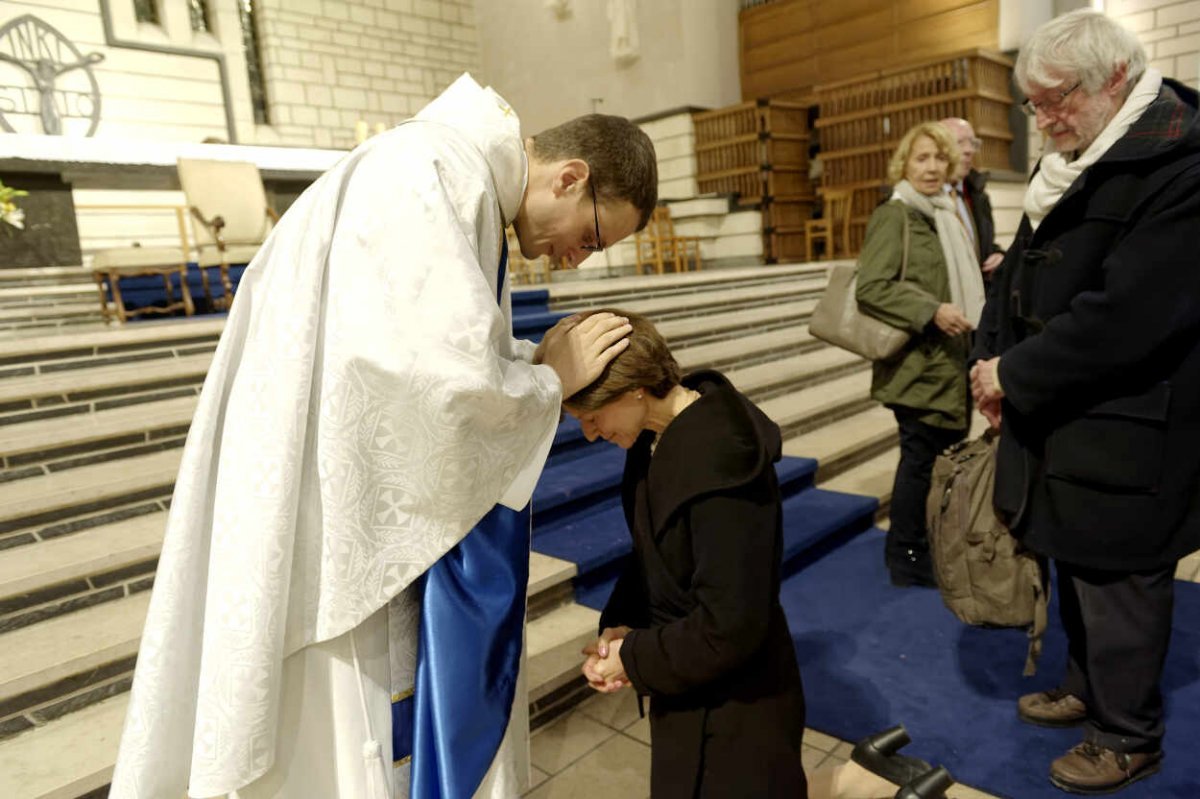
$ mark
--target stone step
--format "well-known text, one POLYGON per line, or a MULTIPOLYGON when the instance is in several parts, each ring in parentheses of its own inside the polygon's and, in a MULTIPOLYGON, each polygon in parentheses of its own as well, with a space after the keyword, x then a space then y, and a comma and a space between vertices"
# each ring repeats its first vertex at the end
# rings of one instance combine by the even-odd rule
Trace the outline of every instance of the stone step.
POLYGON ((122 459, 118 468, 109 463, 95 464, 65 471, 0 484, 0 537, 0 548, 42 540, 54 523, 130 503, 142 499, 164 497, 170 494, 179 465, 181 449, 170 449, 164 451, 122 459))
POLYGON ((0 342, 0 377, 20 375, 15 370, 2 368, 19 365, 31 370, 23 374, 40 374, 70 368, 74 365, 96 366, 103 362, 118 364, 145 357, 147 352, 172 352, 176 354, 189 354, 186 349, 199 343, 215 344, 224 327, 224 317, 196 317, 189 319, 155 320, 100 330, 39 336, 0 342))
POLYGON ((780 427, 785 439, 870 408, 874 403, 869 397, 871 374, 865 371, 837 377, 830 381, 811 386, 801 391, 770 398, 758 404, 780 427))
POLYGON ((91 302, 59 302, 49 305, 11 306, 0 306, 0 324, 25 321, 57 320, 67 317, 77 317, 82 316, 100 320, 99 304, 96 300, 91 302))
POLYGON ((655 324, 659 331, 673 347, 684 342, 699 343, 721 339, 751 332, 759 332, 779 327, 792 326, 799 322, 806 321, 816 304, 817 298, 754 307, 727 312, 669 320, 655 324))
POLYGON ((686 371, 705 367, 718 368, 733 368, 775 356, 828 347, 825 343, 815 338, 808 332, 806 323, 776 328, 762 333, 754 333, 741 337, 696 344, 686 344, 671 348, 681 366, 686 371))
POLYGON ((670 295, 642 300, 630 299, 621 302, 620 307, 625 310, 641 314, 659 321, 674 318, 708 313, 717 308, 728 310, 735 307, 777 303, 821 293, 826 283, 824 274, 805 275, 799 280, 782 280, 745 287, 716 291, 697 292, 685 295, 670 295))
POLYGON ((184 385, 202 382, 211 363, 212 353, 206 353, 180 357, 165 357, 157 360, 119 365, 107 365, 63 371, 49 371, 29 376, 17 376, 0 379, 0 407, 15 407, 22 402, 26 408, 49 407, 72 403, 86 403, 92 400, 175 385, 184 385))
POLYGON ((898 445, 898 433, 894 416, 890 410, 877 405, 866 410, 800 434, 785 441, 783 451, 785 455, 810 457, 818 460, 817 481, 827 480, 898 445))
POLYGON ((159 555, 166 523, 166 512, 159 511, 130 519, 94 527, 71 535, 45 540, 29 546, 0 550, 0 630, 5 617, 29 607, 48 612, 59 609, 52 606, 63 597, 94 591, 108 584, 104 578, 125 573, 138 564, 149 564, 148 571, 153 572, 153 562, 159 555))
POLYGON ((128 702, 128 694, 124 693, 6 741, 0 741, 0 796, 24 799, 75 799, 102 788, 111 781, 128 702))
POLYGON ((757 282, 770 282, 806 275, 825 275, 829 266, 835 262, 826 262, 819 264, 803 264, 743 267, 727 269, 703 270, 689 273, 573 281, 549 286, 551 307, 556 310, 566 310, 606 304, 619 304, 623 298, 636 299, 718 290, 730 286, 744 287, 757 282))
POLYGON ((724 373, 738 389, 759 402, 778 394, 796 392, 805 387, 851 372, 865 371, 870 367, 869 363, 855 355, 832 347, 803 352, 792 356, 769 360, 750 366, 729 370, 724 373))
MULTIPOLYGON (((101 788, 110 781, 128 705, 128 692, 123 692, 0 742, 0 796, 28 799, 71 799, 101 788)), ((537 716, 536 703, 571 682, 578 675, 581 661, 579 650, 594 636, 599 613, 581 606, 569 604, 528 624, 526 679, 530 687, 531 716, 537 716)))
MULTIPOLYGON (((0 713, 11 718, 13 712, 21 712, 31 725, 40 724, 63 715, 87 699, 75 693, 81 689, 93 691, 97 676, 104 678, 129 674, 137 653, 150 597, 149 590, 128 597, 100 604, 25 627, 0 634, 0 713)), ((107 690, 113 693, 128 689, 128 681, 107 690)))
POLYGON ((0 445, 0 462, 9 467, 49 460, 96 449, 105 444, 112 446, 146 443, 172 435, 179 436, 187 432, 196 408, 198 387, 184 388, 191 395, 151 403, 131 405, 82 414, 11 424, 4 427, 4 437, 0 445))

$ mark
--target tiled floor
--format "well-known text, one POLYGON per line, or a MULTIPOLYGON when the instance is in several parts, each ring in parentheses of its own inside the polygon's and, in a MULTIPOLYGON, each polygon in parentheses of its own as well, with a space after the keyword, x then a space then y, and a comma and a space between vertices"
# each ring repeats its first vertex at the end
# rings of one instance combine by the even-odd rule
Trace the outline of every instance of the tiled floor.
MULTIPOLYGON (((588 700, 568 714, 534 733, 531 744, 533 766, 531 787, 526 799, 564 799, 594 794, 602 784, 605 793, 630 799, 647 799, 649 793, 650 753, 648 720, 638 717, 635 695, 626 689, 611 695, 598 695, 588 700)), ((805 732, 802 759, 806 772, 811 776, 819 770, 847 764, 852 745, 811 729, 805 732)), ((963 786, 955 786, 949 793, 950 799, 993 799, 991 795, 963 786)), ((861 794, 838 794, 848 799, 861 794)))

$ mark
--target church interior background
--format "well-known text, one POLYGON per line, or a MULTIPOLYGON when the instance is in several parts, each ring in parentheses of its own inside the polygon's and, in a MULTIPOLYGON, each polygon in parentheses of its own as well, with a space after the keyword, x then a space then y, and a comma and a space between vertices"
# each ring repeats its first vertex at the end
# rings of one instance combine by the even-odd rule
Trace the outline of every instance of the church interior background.
MULTIPOLYGON (((684 368, 720 367, 780 425, 793 463, 784 511, 799 521, 787 567, 797 580, 822 569, 822 548, 873 535, 884 525, 899 445, 891 414, 869 399, 870 363, 812 338, 806 325, 833 261, 856 255, 871 210, 886 194, 886 160, 900 134, 917 121, 960 115, 975 124, 1002 247, 1018 228, 1025 179, 1040 150, 1040 138, 1020 113, 1010 68, 1023 38, 1049 18, 1081 6, 1099 7, 1135 32, 1162 73, 1200 89, 1200 4, 1192 0, 839 0, 0 0, 0 297, 0 797, 106 797, 181 447, 227 311, 225 298, 269 226, 262 204, 281 215, 306 186, 360 142, 410 117, 464 71, 496 89, 517 111, 527 133, 594 110, 633 118, 655 141, 664 224, 571 267, 546 260, 513 263, 515 333, 535 337, 569 310, 610 304, 647 314, 666 335, 684 368), (239 248, 220 254, 205 220, 226 201, 231 187, 260 198, 239 248), (179 161, 251 164, 255 169, 189 184, 179 161), (840 194, 850 203, 835 236, 816 240, 828 197, 840 194)), ((580 648, 591 638, 616 565, 629 554, 627 533, 610 513, 621 465, 564 434, 537 492, 526 630, 529 797, 565 797, 596 788, 625 797, 649 796, 649 729, 630 692, 593 697, 579 674, 580 648), (587 492, 571 483, 571 470, 587 475, 587 492)), ((811 717, 803 752, 807 771, 846 761, 853 737, 811 717)), ((948 795, 961 799, 1006 795, 984 784, 959 784, 948 795)), ((1181 562, 1178 579, 1200 582, 1200 555, 1181 562)), ((817 695, 826 688, 805 670, 807 691, 817 695)))

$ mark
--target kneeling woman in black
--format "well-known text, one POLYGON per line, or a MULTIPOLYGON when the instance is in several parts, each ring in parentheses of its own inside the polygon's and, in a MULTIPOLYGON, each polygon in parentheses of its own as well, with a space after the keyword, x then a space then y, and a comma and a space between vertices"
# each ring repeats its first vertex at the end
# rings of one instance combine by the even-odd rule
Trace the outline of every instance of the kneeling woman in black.
POLYGON ((793 643, 779 599, 782 550, 781 498, 774 467, 781 454, 780 429, 721 374, 708 370, 683 377, 663 338, 647 320, 629 312, 612 311, 628 318, 633 328, 628 348, 616 357, 595 382, 563 403, 591 441, 601 437, 628 450, 622 486, 623 505, 635 552, 601 615, 599 640, 585 650, 584 674, 595 689, 608 693, 630 684, 640 696, 649 696, 652 749, 651 795, 655 799, 674 797, 807 797, 800 755, 805 703, 793 643))

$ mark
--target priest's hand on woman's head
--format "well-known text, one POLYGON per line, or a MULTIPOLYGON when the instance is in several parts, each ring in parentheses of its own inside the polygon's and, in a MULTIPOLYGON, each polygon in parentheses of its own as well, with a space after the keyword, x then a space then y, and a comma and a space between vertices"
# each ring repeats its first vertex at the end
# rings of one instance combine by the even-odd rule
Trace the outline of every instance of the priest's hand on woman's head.
POLYGON ((574 316, 563 319, 548 331, 535 352, 534 362, 547 365, 554 369, 562 384, 562 396, 564 400, 584 388, 596 379, 608 363, 628 346, 627 336, 633 329, 626 318, 604 312, 590 315, 581 320, 574 316))

